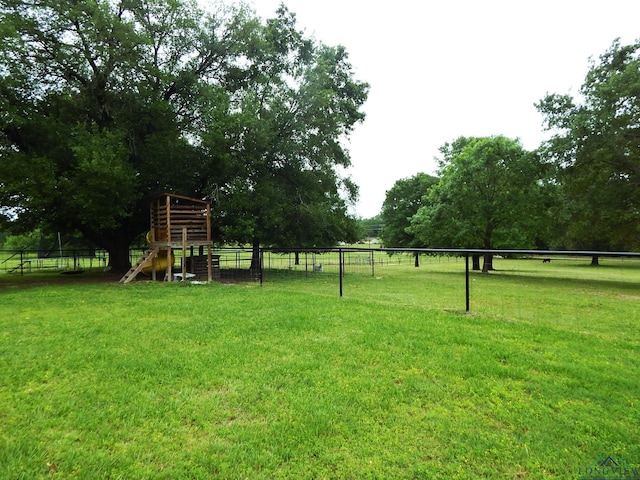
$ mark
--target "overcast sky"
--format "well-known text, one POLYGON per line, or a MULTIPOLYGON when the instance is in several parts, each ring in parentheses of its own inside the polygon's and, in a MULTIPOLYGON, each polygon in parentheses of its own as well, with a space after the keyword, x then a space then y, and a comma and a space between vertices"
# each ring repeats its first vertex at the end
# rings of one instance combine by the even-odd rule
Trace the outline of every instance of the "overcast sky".
MULTIPOLYGON (((369 98, 364 107, 367 117, 351 136, 349 147, 353 165, 348 172, 360 187, 360 200, 355 211, 360 217, 369 218, 379 213, 387 191, 397 180, 422 172, 435 174, 439 146, 460 136, 504 135, 521 140, 526 149, 535 149, 545 137, 542 127, 542 118, 533 105, 548 93, 577 93, 587 71, 590 57, 596 58, 607 50, 617 36, 625 44, 640 38, 640 0, 533 0, 458 0, 438 1, 398 0, 391 2, 368 0, 285 0, 289 10, 296 13, 300 28, 327 45, 345 45, 357 78, 371 84, 369 98)), ((281 2, 277 0, 248 0, 260 17, 271 17, 281 2)))

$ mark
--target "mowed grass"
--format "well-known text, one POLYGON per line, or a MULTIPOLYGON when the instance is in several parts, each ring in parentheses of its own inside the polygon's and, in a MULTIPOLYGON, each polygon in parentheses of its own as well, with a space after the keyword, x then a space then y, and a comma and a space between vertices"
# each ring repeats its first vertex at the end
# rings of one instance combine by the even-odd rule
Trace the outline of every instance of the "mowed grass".
POLYGON ((585 261, 553 261, 551 265, 530 261, 500 260, 491 275, 471 275, 471 313, 464 313, 464 265, 460 262, 424 262, 419 269, 402 265, 377 269, 374 276, 346 274, 343 298, 339 298, 337 277, 329 273, 306 277, 271 275, 265 284, 197 285, 137 282, 129 285, 52 277, 30 277, 26 280, 0 280, 0 478, 174 479, 245 478, 577 478, 601 456, 613 455, 633 466, 640 462, 637 427, 640 422, 640 263, 606 259, 602 268, 585 267, 585 261))

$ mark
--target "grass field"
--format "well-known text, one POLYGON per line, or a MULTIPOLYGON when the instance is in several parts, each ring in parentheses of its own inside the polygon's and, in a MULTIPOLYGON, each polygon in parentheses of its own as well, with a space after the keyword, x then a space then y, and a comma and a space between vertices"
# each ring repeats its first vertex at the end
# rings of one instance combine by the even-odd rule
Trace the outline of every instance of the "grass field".
POLYGON ((407 263, 377 268, 374 275, 347 274, 341 299, 334 273, 268 275, 266 284, 195 284, 134 282, 126 287, 100 274, 78 275, 0 276, 0 479, 76 478, 97 479, 426 478, 579 478, 596 471, 596 460, 610 456, 638 477, 640 406, 640 262, 615 259, 593 269, 583 260, 555 260, 550 264, 521 260, 496 260, 497 273, 471 276, 471 313, 465 313, 463 263, 426 261, 417 270, 407 263))

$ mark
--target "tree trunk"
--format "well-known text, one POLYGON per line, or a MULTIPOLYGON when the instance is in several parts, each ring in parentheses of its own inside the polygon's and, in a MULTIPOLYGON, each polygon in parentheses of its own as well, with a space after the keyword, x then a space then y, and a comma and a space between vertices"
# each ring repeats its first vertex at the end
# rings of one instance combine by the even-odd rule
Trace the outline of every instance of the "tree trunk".
POLYGON ((482 273, 487 273, 494 270, 493 265, 493 254, 488 254, 488 253, 484 255, 484 261, 483 266, 482 273))
POLYGON ((479 255, 473 255, 472 258, 472 270, 475 271, 480 271, 480 260, 481 256, 479 255))
POLYGON ((594 266, 599 266, 599 257, 597 255, 593 255, 595 256, 592 256, 591 264, 589 265, 594 266))
POLYGON ((251 260, 250 271, 252 275, 258 275, 260 272, 260 242, 258 238, 254 238, 252 244, 252 256, 251 260))
POLYGON ((107 250, 109 254, 109 262, 108 266, 111 272, 119 274, 124 274, 131 268, 131 262, 129 252, 129 242, 119 241, 110 244, 107 250))
POLYGON ((108 234, 102 234, 86 228, 78 227, 79 231, 88 239, 108 252, 109 260, 108 267, 111 272, 117 274, 124 274, 130 269, 131 265, 130 252, 129 247, 135 235, 132 234, 124 227, 120 230, 113 231, 108 234))
POLYGON ((297 265, 295 266, 300 265, 299 253, 297 250, 294 254, 294 259, 295 257, 294 264, 297 265))

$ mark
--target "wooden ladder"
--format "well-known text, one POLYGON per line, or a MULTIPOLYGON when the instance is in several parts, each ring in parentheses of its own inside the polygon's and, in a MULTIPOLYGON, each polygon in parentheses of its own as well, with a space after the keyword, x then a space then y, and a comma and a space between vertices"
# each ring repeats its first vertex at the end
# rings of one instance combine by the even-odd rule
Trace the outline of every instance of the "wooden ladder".
POLYGON ((130 282, 141 272, 144 267, 146 262, 153 258, 157 255, 159 251, 159 247, 155 247, 146 251, 143 255, 120 280, 119 282, 125 284, 130 282))

